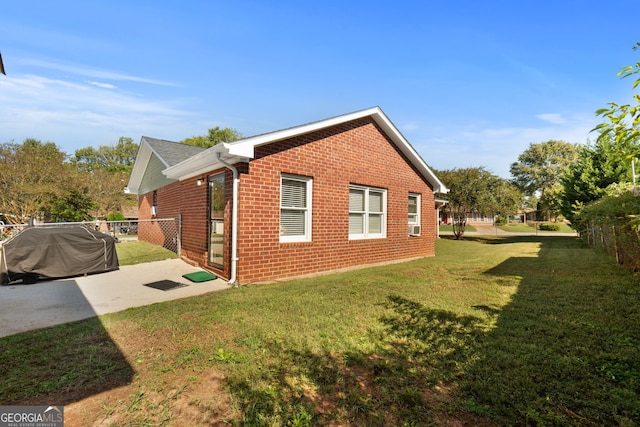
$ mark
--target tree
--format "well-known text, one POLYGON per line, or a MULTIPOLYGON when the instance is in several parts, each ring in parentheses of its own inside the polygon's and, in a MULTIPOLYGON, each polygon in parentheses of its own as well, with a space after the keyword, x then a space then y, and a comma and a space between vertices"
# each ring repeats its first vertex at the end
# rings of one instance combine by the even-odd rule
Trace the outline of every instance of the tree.
POLYGON ((130 172, 119 171, 113 172, 103 168, 98 168, 91 171, 83 171, 84 180, 90 183, 87 194, 91 200, 95 202, 95 210, 94 215, 98 218, 105 218, 109 213, 122 211, 122 206, 132 206, 136 204, 137 200, 134 195, 126 194, 124 191, 130 176, 130 172))
POLYGON ((24 140, 23 144, 8 143, 0 144, 0 211, 11 221, 24 224, 33 218, 57 217, 65 220, 72 220, 86 213, 87 204, 79 203, 74 207, 63 208, 64 203, 78 198, 74 195, 84 195, 84 189, 78 185, 79 180, 74 179, 74 169, 69 163, 65 161, 67 156, 52 142, 43 143, 32 138, 24 140), (64 218, 57 216, 66 211, 64 218))
POLYGON ((180 143, 202 147, 207 148, 211 147, 221 142, 231 142, 236 141, 242 138, 242 135, 232 128, 225 128, 221 129, 218 125, 214 128, 210 128, 208 131, 208 135, 204 136, 194 136, 180 141, 180 143))
MULTIPOLYGON (((620 145, 634 145, 640 135, 640 94, 634 94, 633 98, 636 104, 635 105, 627 104, 619 105, 614 102, 609 103, 607 108, 603 108, 596 111, 597 115, 601 116, 605 119, 604 123, 598 125, 595 129, 604 134, 610 133, 614 135, 616 143, 620 145)), ((635 64, 623 67, 617 75, 624 79, 639 74, 640 74, 640 62, 636 62, 635 64)), ((640 84, 640 78, 636 78, 631 87, 635 90, 640 84)), ((638 41, 632 50, 638 50, 640 46, 638 41)), ((638 150, 631 155, 639 155, 638 150)))
POLYGON ((138 144, 134 143, 132 138, 120 137, 118 143, 114 146, 103 145, 97 148, 87 147, 76 150, 74 156, 71 161, 82 175, 81 179, 89 184, 85 193, 94 204, 95 216, 103 219, 108 213, 121 211, 123 206, 135 204, 135 197, 124 193, 124 189, 129 178, 138 150, 138 144))
POLYGON ((449 201, 445 208, 448 213, 453 217, 453 229, 456 239, 462 239, 465 233, 467 214, 474 213, 509 216, 517 212, 523 201, 522 193, 511 183, 493 174, 481 167, 457 169, 437 172, 442 181, 451 191, 445 195, 441 196, 449 201))
MULTIPOLYGON (((580 153, 578 162, 571 167, 563 179, 562 208, 563 214, 573 222, 579 215, 581 210, 584 206, 597 200, 605 195, 606 188, 612 184, 635 181, 632 171, 632 165, 640 155, 640 94, 633 94, 635 105, 627 104, 619 105, 613 102, 609 103, 607 108, 597 109, 596 114, 603 117, 604 121, 592 130, 599 132, 595 145, 585 147, 580 153)), ((640 62, 636 62, 635 65, 625 66, 617 75, 624 79, 640 74, 640 62)), ((632 88, 636 89, 640 84, 640 77, 632 83, 632 88)), ((640 41, 632 48, 637 51, 640 46, 640 41)))
POLYGON ((605 195, 605 189, 612 184, 630 180, 630 163, 624 160, 626 156, 626 150, 615 142, 610 131, 599 136, 594 143, 589 143, 579 151, 578 158, 568 169, 561 179, 562 191, 560 195, 562 214, 573 223, 581 208, 587 204, 599 199, 605 195))
POLYGON ((551 140, 536 144, 531 143, 528 149, 519 155, 517 162, 512 163, 510 170, 513 177, 513 183, 527 196, 539 196, 539 204, 538 209, 546 212, 548 220, 552 215, 557 216, 561 210, 558 196, 561 191, 560 179, 567 169, 577 158, 579 150, 578 145, 558 140, 551 140))
POLYGON ((87 194, 88 187, 84 186, 84 188, 71 188, 68 193, 54 199, 51 207, 49 211, 50 220, 64 222, 78 222, 87 221, 92 218, 92 212, 95 208, 95 204, 87 194))
POLYGON ((74 158, 72 158, 72 163, 76 165, 80 170, 91 171, 99 168, 107 170, 111 172, 123 172, 130 173, 136 158, 138 148, 138 144, 134 143, 132 138, 124 137, 120 137, 118 143, 114 146, 103 145, 98 148, 91 147, 87 147, 76 150, 74 158))

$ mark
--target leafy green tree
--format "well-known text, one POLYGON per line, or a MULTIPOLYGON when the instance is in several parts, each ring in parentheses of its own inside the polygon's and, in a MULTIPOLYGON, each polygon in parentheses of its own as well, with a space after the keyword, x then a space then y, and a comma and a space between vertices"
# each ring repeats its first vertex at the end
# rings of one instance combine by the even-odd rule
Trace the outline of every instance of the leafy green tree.
POLYGON ((130 173, 136 158, 138 148, 138 144, 134 143, 132 138, 124 137, 120 137, 118 143, 114 146, 103 145, 97 148, 91 147, 87 147, 76 150, 71 162, 77 166, 79 170, 90 171, 98 169, 105 169, 111 172, 121 172, 130 173))
POLYGON ((71 161, 82 175, 81 179, 88 183, 86 195, 94 203, 94 213, 96 217, 103 218, 110 212, 118 212, 125 206, 134 205, 136 201, 135 197, 124 193, 124 189, 129 178, 138 150, 138 146, 131 138, 121 137, 115 146, 103 145, 97 148, 91 147, 86 147, 76 150, 74 156, 71 161))
MULTIPOLYGON (((604 121, 593 130, 599 132, 595 145, 585 147, 580 153, 578 161, 570 169, 563 178, 562 208, 563 214, 573 222, 579 219, 579 215, 584 206, 597 200, 605 195, 607 187, 614 183, 634 182, 635 178, 632 173, 632 165, 640 155, 640 95, 636 93, 633 97, 635 104, 626 104, 620 105, 613 102, 609 103, 607 108, 597 109, 596 114, 603 117, 604 121)), ((622 78, 628 78, 640 74, 640 61, 634 65, 626 66, 617 74, 622 78)), ((633 82, 632 88, 636 89, 640 84, 640 77, 633 82)), ((640 43, 636 43, 633 49, 638 50, 640 43)))
MULTIPOLYGON (((603 108, 596 111, 596 114, 604 118, 605 122, 594 128, 604 134, 610 133, 614 135, 616 144, 624 146, 629 145, 634 145, 640 135, 640 94, 635 93, 633 97, 635 104, 624 104, 620 105, 614 102, 609 103, 607 108, 603 108)), ((624 79, 640 74, 640 62, 636 62, 635 64, 623 67, 617 75, 624 79)), ((640 76, 632 83, 632 88, 635 89, 640 85, 640 76)), ((632 48, 639 51, 640 45, 640 41, 632 48)), ((632 155, 636 156, 640 153, 636 150, 632 155)))
POLYGON ((84 186, 84 188, 71 188, 68 193, 54 199, 53 203, 49 211, 50 220, 57 222, 78 222, 87 221, 92 219, 92 213, 95 207, 95 203, 87 196, 87 191, 88 187, 84 186))
POLYGON ((562 214, 573 223, 577 219, 577 215, 582 207, 589 203, 599 199, 605 195, 605 189, 612 184, 630 180, 630 164, 625 159, 627 155, 624 147, 620 147, 613 138, 611 133, 607 132, 598 137, 594 143, 589 143, 581 148, 576 161, 570 166, 565 174, 560 180, 563 187, 560 197, 562 214))
POLYGON ((548 220, 553 216, 557 216, 561 211, 561 206, 559 195, 562 189, 560 179, 572 163, 577 159, 579 151, 578 145, 558 140, 551 140, 536 144, 531 143, 528 149, 519 155, 517 162, 512 163, 510 170, 513 177, 513 183, 527 196, 537 195, 539 199, 538 209, 545 212, 548 220))
POLYGON ((242 138, 242 135, 237 130, 230 128, 221 128, 217 126, 214 128, 209 128, 207 136, 194 136, 180 141, 180 143, 196 146, 207 148, 211 147, 221 142, 231 142, 236 141, 242 138))
POLYGON ((22 144, 8 143, 0 144, 0 211, 10 220, 17 223, 25 223, 34 218, 46 219, 52 215, 61 219, 73 219, 86 213, 86 204, 80 202, 75 206, 62 206, 67 202, 75 199, 85 191, 78 184, 78 180, 74 179, 75 173, 74 169, 66 160, 66 155, 52 142, 43 143, 39 140, 28 138, 22 144), (69 218, 65 215, 59 217, 66 209, 69 218), (76 212, 71 216, 71 210, 76 212))
POLYGON ((87 195, 95 203, 94 217, 104 219, 110 212, 120 212, 124 206, 135 206, 137 202, 136 197, 124 192, 130 173, 121 171, 114 172, 101 168, 83 172, 84 180, 90 183, 88 186, 87 195))
POLYGON ((516 213, 523 202, 523 195, 515 186, 506 180, 494 175, 482 167, 456 169, 436 172, 446 186, 450 189, 449 193, 440 196, 450 202, 444 207, 453 220, 453 229, 456 239, 463 239, 468 214, 477 213, 485 215, 499 215, 508 216, 516 213))

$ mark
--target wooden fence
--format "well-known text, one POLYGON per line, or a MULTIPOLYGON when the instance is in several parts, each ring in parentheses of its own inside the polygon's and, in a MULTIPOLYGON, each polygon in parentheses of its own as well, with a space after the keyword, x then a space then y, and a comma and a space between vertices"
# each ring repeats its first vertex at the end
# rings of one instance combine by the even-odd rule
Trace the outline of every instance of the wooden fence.
POLYGON ((628 223, 624 224, 620 222, 612 220, 606 220, 601 222, 591 222, 580 233, 581 238, 594 248, 599 249, 615 257, 618 263, 624 267, 635 272, 640 271, 640 233, 629 226, 628 223))

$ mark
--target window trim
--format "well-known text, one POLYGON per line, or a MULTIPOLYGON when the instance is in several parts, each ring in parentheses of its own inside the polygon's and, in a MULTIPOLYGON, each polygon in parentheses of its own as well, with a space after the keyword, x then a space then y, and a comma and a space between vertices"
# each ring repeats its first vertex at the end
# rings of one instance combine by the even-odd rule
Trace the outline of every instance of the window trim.
POLYGON ((365 195, 364 206, 364 211, 353 211, 349 207, 349 217, 353 214, 362 214, 364 219, 363 226, 363 233, 352 234, 349 230, 349 240, 359 240, 370 239, 387 238, 387 190, 383 188, 352 184, 350 184, 349 189, 349 196, 352 190, 364 191, 365 195), (369 209, 369 198, 370 192, 382 193, 382 211, 380 212, 371 213, 369 209), (381 215, 381 233, 369 233, 369 220, 371 215, 381 215))
POLYGON ((304 242, 308 242, 312 240, 312 229, 311 225, 312 213, 312 194, 313 180, 311 177, 282 173, 280 179, 280 204, 279 226, 280 232, 279 239, 280 243, 304 242), (304 208, 286 207, 282 205, 283 197, 283 181, 285 180, 296 181, 306 183, 306 207, 304 208), (302 211, 305 213, 304 218, 304 234, 296 235, 282 235, 282 211, 284 210, 302 211))
POLYGON ((408 212, 408 235, 421 235, 421 194, 409 192, 408 196, 408 200, 415 197, 416 203, 416 213, 408 212), (420 230, 416 233, 411 233, 411 227, 418 226, 420 230), (414 221, 411 220, 411 217, 415 217, 414 221))

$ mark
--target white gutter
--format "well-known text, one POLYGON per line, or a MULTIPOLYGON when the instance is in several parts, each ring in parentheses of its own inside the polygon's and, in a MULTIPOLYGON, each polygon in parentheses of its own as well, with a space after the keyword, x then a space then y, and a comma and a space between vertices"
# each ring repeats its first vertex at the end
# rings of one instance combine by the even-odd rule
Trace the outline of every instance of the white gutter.
POLYGON ((237 256, 237 244, 238 238, 237 234, 238 220, 238 201, 239 179, 238 169, 236 168, 225 161, 221 158, 221 153, 217 151, 216 156, 218 161, 233 172, 233 189, 232 204, 233 202, 232 211, 232 223, 231 264, 231 273, 228 284, 232 286, 236 284, 237 266, 238 257, 237 256))

